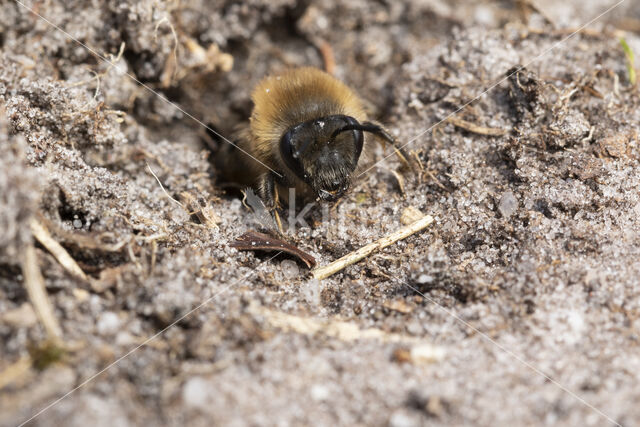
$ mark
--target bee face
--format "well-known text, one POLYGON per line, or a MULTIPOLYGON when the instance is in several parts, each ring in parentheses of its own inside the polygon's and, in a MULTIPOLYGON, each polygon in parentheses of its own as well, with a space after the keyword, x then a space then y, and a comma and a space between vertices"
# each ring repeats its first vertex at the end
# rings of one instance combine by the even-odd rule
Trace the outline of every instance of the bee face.
POLYGON ((282 137, 280 141, 280 153, 286 165, 296 177, 306 183, 320 199, 328 201, 338 200, 349 187, 351 175, 356 168, 363 148, 363 131, 352 127, 360 125, 355 118, 344 115, 331 115, 310 120, 298 124, 289 129, 282 137))
POLYGON ((393 138, 379 125, 368 120, 361 100, 351 89, 332 76, 316 68, 304 67, 286 71, 280 74, 267 77, 258 84, 252 93, 254 108, 247 126, 238 131, 235 156, 217 155, 217 159, 224 174, 231 180, 244 184, 252 185, 267 208, 275 210, 278 204, 279 195, 293 187, 300 190, 300 198, 314 197, 327 201, 334 201, 340 198, 348 189, 359 162, 370 152, 369 141, 364 139, 365 132, 394 144, 393 138))

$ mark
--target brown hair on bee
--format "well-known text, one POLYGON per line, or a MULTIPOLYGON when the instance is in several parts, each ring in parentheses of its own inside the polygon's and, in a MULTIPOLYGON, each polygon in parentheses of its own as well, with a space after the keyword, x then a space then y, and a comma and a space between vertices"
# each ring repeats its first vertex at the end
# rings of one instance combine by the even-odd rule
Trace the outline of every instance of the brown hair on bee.
POLYGON ((240 150, 234 150, 240 161, 225 161, 235 179, 255 186, 259 195, 269 210, 277 206, 279 189, 295 187, 298 195, 330 201, 337 200, 348 189, 363 154, 370 146, 364 132, 371 133, 394 144, 394 140, 380 125, 368 121, 361 100, 349 87, 330 75, 316 68, 305 67, 288 70, 281 74, 265 78, 255 88, 252 95, 254 106, 249 125, 238 133, 237 143, 240 150))

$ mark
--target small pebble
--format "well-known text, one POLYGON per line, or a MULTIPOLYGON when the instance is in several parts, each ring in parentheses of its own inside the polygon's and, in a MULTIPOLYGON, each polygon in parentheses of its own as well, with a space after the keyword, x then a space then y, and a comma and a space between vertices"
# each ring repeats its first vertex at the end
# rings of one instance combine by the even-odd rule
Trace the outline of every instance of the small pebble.
POLYGON ((287 279, 291 279, 295 278, 299 276, 299 269, 295 261, 291 260, 283 260, 280 265, 285 278, 287 279))
POLYGON ((508 218, 516 212, 518 205, 517 200, 514 195, 511 191, 506 191, 501 197, 499 203, 498 209, 504 218, 508 218))
POLYGON ((316 384, 311 387, 310 394, 311 392, 311 398, 315 401, 322 401, 327 400, 330 396, 330 392, 329 388, 323 385, 317 384, 316 384))
POLYGON ((406 326, 406 329, 409 334, 417 336, 421 335, 424 329, 421 323, 415 320, 408 322, 406 326))
POLYGON ((415 417, 410 415, 402 410, 398 410, 392 414, 389 421, 389 427, 418 427, 421 423, 415 417))
POLYGON ((200 377, 194 377, 185 382, 182 392, 183 403, 188 407, 199 409, 206 409, 209 404, 209 393, 210 391, 208 382, 204 379, 200 377))
POLYGON ((321 301, 321 293, 322 287, 320 281, 316 279, 312 279, 304 283, 302 283, 299 288, 301 293, 307 302, 312 306, 316 306, 320 305, 321 301))
POLYGON ((5 323, 9 326, 17 328, 28 327, 34 326, 37 322, 37 318, 35 313, 30 303, 23 303, 20 307, 7 311, 0 316, 0 323, 5 323))
POLYGON ((408 225, 422 218, 425 215, 421 211, 411 205, 403 210, 400 221, 404 225, 408 225))
POLYGON ((109 335, 117 332, 120 325, 120 320, 116 313, 110 312, 104 312, 98 320, 97 324, 97 328, 98 332, 102 335, 109 335))
POLYGON ((426 274, 422 274, 417 278, 417 282, 420 284, 425 284, 432 283, 434 279, 433 276, 426 274))
POLYGON ((410 349, 410 357, 411 361, 415 364, 428 364, 436 362, 443 360, 445 356, 445 352, 444 348, 435 346, 428 344, 420 344, 410 349))
POLYGON ((80 288, 73 288, 72 293, 78 302, 84 302, 88 300, 90 296, 89 292, 84 289, 80 288))

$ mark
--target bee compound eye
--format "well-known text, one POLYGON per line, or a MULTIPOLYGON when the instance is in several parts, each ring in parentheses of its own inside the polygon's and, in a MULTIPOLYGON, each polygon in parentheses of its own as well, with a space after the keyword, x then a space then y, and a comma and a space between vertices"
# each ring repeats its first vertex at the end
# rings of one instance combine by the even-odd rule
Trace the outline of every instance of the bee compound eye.
POLYGON ((298 149, 294 146, 293 139, 293 135, 296 129, 295 128, 285 133, 281 138, 280 143, 280 153, 284 162, 288 168, 292 170, 298 177, 302 177, 303 173, 302 170, 302 166, 299 159, 300 153, 298 149))

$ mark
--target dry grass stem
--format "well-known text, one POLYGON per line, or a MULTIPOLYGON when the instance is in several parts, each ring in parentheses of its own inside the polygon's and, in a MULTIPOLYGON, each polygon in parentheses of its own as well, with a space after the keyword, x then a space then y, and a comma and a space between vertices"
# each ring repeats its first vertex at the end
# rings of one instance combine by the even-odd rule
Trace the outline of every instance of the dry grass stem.
POLYGON ((60 339, 62 335, 61 329, 57 320, 54 315, 53 307, 48 297, 38 263, 35 247, 31 244, 25 248, 22 269, 24 277, 24 284, 30 300, 38 317, 50 338, 54 340, 60 339))
POLYGON ((376 251, 391 245, 403 239, 424 229, 434 222, 434 218, 429 214, 391 234, 361 248, 325 266, 315 268, 312 272, 315 279, 324 279, 351 265, 356 263, 376 251))
POLYGON ((41 223, 34 219, 31 223, 31 230, 33 235, 38 242, 42 244, 71 275, 82 280, 87 281, 88 279, 85 273, 67 251, 52 237, 47 229, 41 223))

